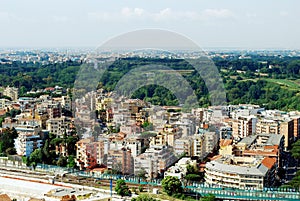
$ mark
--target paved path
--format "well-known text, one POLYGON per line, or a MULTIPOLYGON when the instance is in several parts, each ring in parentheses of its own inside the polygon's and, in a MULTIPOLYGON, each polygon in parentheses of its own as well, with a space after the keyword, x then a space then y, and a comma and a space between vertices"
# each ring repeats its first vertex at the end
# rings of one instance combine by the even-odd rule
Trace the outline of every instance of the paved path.
POLYGON ((44 183, 40 183, 36 182, 21 180, 11 178, 7 178, 2 176, 0 178, 0 188, 1 194, 4 193, 8 194, 12 199, 15 198, 22 201, 27 201, 30 197, 37 198, 44 198, 48 201, 52 201, 55 199, 48 198, 44 196, 44 194, 53 189, 57 188, 57 186, 52 185, 44 183))

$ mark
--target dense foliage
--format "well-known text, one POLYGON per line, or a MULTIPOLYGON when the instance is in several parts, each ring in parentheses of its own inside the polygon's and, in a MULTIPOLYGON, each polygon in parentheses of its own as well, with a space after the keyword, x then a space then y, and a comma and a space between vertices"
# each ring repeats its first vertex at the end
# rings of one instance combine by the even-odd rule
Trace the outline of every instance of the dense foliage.
MULTIPOLYGON (((300 62, 300 58, 296 57, 262 56, 253 54, 251 59, 239 59, 238 56, 226 58, 216 57, 212 60, 220 71, 226 91, 227 97, 227 101, 231 104, 248 103, 259 104, 268 109, 300 110, 300 83, 299 78, 300 62)), ((77 62, 68 61, 61 63, 55 63, 44 65, 40 63, 23 63, 15 61, 10 64, 0 64, 0 85, 5 86, 9 85, 19 87, 22 95, 33 88, 38 89, 50 86, 59 85, 65 87, 73 87, 76 76, 80 75, 87 86, 96 88, 92 80, 91 76, 98 77, 92 72, 95 71, 94 66, 77 62)), ((108 67, 99 81, 98 86, 103 88, 109 91, 114 90, 119 81, 124 75, 133 70, 149 65, 165 66, 170 69, 176 70, 189 84, 197 97, 200 106, 207 106, 211 104, 209 98, 208 90, 203 80, 197 71, 186 61, 181 59, 155 58, 137 58, 125 58, 116 60, 113 64, 108 67)), ((175 96, 169 89, 152 83, 145 86, 141 86, 131 94, 133 98, 137 98, 145 100, 158 105, 178 105, 179 103, 175 96)), ((176 90, 180 93, 184 93, 186 89, 184 87, 178 86, 176 90)), ((178 84, 175 79, 168 80, 170 85, 174 85, 178 84)), ((137 88, 128 82, 125 87, 132 88, 137 88)), ((83 82, 77 84, 85 86, 83 82)))
MULTIPOLYGON (((299 189, 300 187, 300 171, 298 170, 292 180, 280 187, 285 188, 290 188, 299 189)), ((292 156, 296 159, 298 164, 294 164, 298 167, 300 163, 300 140, 297 140, 296 142, 292 144, 292 147, 291 152, 292 156)))
POLYGON ((117 180, 115 188, 115 190, 117 193, 119 195, 123 197, 124 196, 128 196, 130 195, 130 191, 124 180, 120 179, 118 180, 117 180))
POLYGON ((43 65, 40 63, 35 63, 31 62, 25 63, 18 61, 14 61, 10 64, 8 63, 0 65, 0 85, 4 86, 8 86, 8 85, 20 88, 20 93, 23 94, 27 91, 29 91, 32 89, 41 89, 46 87, 58 85, 64 87, 72 87, 74 82, 76 78, 77 73, 80 67, 80 63, 76 62, 69 61, 61 63, 54 63, 43 65))
POLYGON ((11 128, 5 128, 0 135, 0 153, 2 156, 11 155, 16 153, 16 151, 14 147, 14 141, 18 136, 17 132, 14 128, 10 129, 11 128))
POLYGON ((76 153, 76 149, 75 145, 79 138, 76 135, 72 136, 63 136, 63 138, 55 137, 54 135, 50 134, 50 135, 45 141, 45 142, 41 148, 37 149, 33 152, 31 153, 29 157, 25 159, 28 166, 30 166, 30 165, 34 167, 39 163, 43 163, 47 164, 73 168, 76 167, 75 159, 76 153), (66 148, 66 156, 56 154, 56 147, 60 147, 58 146, 65 146, 66 148))
POLYGON ((215 201, 216 199, 215 195, 210 194, 210 195, 205 196, 200 199, 200 201, 215 201))
POLYGON ((163 191, 167 193, 169 196, 174 195, 182 194, 183 192, 182 184, 178 177, 166 176, 162 181, 161 185, 163 189, 163 191))
POLYGON ((154 198, 149 195, 143 194, 139 195, 138 197, 130 199, 132 200, 130 201, 158 201, 158 200, 154 198))

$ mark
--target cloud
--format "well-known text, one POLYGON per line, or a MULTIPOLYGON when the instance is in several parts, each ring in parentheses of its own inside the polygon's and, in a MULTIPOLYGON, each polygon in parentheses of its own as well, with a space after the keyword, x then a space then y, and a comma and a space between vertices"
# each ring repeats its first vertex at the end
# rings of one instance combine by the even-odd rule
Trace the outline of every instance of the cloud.
POLYGON ((8 12, 1 12, 0 10, 0 22, 3 23, 24 23, 22 24, 27 23, 35 23, 39 21, 39 19, 33 17, 23 16, 18 15, 14 13, 8 12))
POLYGON ((92 12, 88 13, 88 18, 91 20, 109 21, 140 20, 163 21, 174 21, 183 20, 203 21, 213 19, 221 19, 233 17, 234 15, 230 10, 226 9, 208 9, 198 12, 189 10, 187 11, 182 11, 174 10, 170 8, 165 8, 154 12, 148 11, 142 8, 134 8, 124 7, 118 12, 92 12))
POLYGON ((54 22, 60 22, 64 23, 69 21, 69 18, 65 16, 53 16, 52 19, 54 22))
POLYGON ((165 21, 174 20, 172 21, 179 20, 198 20, 202 17, 197 12, 193 11, 175 11, 170 8, 166 8, 159 11, 160 12, 154 13, 152 15, 152 19, 153 19, 157 21, 165 21))
POLYGON ((0 22, 10 22, 16 19, 18 18, 14 15, 8 12, 0 12, 0 22))
POLYGON ((106 21, 107 21, 111 19, 111 14, 107 12, 89 12, 87 17, 88 17, 89 20, 106 21))
POLYGON ((246 17, 249 18, 257 18, 258 17, 257 13, 246 13, 246 17))
POLYGON ((126 7, 124 8, 122 8, 121 13, 121 15, 128 17, 137 16, 143 16, 145 14, 145 10, 141 8, 132 8, 134 9, 126 7))
POLYGON ((234 15, 230 10, 226 9, 206 9, 202 12, 202 16, 206 18, 230 18, 234 16, 234 15))
POLYGON ((280 11, 279 14, 280 16, 285 17, 289 15, 290 14, 286 11, 280 11))

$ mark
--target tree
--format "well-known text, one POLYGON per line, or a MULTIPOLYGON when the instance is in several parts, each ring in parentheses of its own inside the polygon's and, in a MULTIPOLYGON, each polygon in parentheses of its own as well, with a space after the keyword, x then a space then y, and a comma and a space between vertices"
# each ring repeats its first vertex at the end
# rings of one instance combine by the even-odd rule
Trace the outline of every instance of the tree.
POLYGON ((137 175, 140 179, 145 180, 147 178, 146 175, 147 173, 145 169, 141 169, 138 173, 137 175))
POLYGON ((70 168, 75 168, 76 166, 75 157, 72 155, 71 154, 68 158, 68 165, 66 165, 70 168))
POLYGON ((167 176, 162 180, 162 186, 164 191, 170 196, 175 194, 175 195, 177 194, 181 194, 183 191, 182 184, 180 180, 177 177, 167 176))
POLYGON ((13 154, 15 153, 14 146, 14 142, 18 135, 17 131, 13 128, 12 129, 6 128, 2 133, 0 136, 0 153, 5 154, 13 154))
POLYGON ((67 158, 63 156, 60 156, 57 162, 57 166, 66 167, 67 165, 67 158))
POLYGON ((157 199, 153 198, 148 195, 144 194, 140 195, 138 197, 130 199, 132 200, 130 201, 159 201, 157 199))
POLYGON ((142 125, 142 129, 143 127, 145 131, 149 131, 153 130, 153 124, 147 121, 145 121, 142 125))
POLYGON ((300 159, 300 140, 297 140, 296 142, 292 144, 292 149, 291 150, 292 156, 296 159, 300 159))
POLYGON ((79 139, 78 140, 78 136, 70 136, 66 139, 67 147, 67 151, 69 155, 76 155, 76 144, 79 139))
POLYGON ((296 188, 296 189, 300 188, 300 171, 297 171, 296 174, 291 181, 287 182, 289 183, 282 186, 280 187, 286 188, 284 187, 291 188, 296 188))
POLYGON ((197 174, 198 173, 198 169, 196 167, 189 164, 189 166, 188 164, 186 168, 187 170, 187 174, 197 174))
POLYGON ((7 155, 12 155, 16 154, 16 149, 12 147, 8 147, 10 148, 6 149, 6 151, 5 151, 7 155))
POLYGON ((32 165, 34 169, 35 169, 35 168, 37 164, 37 163, 41 163, 42 161, 42 153, 41 149, 37 149, 31 153, 29 159, 30 165, 32 165))
POLYGON ((201 197, 201 201, 215 201, 216 199, 215 200, 215 195, 210 194, 206 196, 205 195, 202 199, 201 197))
POLYGON ((124 196, 128 196, 130 195, 130 191, 124 180, 120 179, 118 181, 117 179, 115 190, 117 193, 119 195, 123 197, 124 196))
POLYGON ((41 149, 37 149, 33 151, 30 155, 29 160, 32 162, 40 163, 42 160, 42 156, 41 149))
POLYGON ((199 175, 197 174, 189 174, 185 176, 185 179, 189 181, 199 181, 203 178, 199 175))

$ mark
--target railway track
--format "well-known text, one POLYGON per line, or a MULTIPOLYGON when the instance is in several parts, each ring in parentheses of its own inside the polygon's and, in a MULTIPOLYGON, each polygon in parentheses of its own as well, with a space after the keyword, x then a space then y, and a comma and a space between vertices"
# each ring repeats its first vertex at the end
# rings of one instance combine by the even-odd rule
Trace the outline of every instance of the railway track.
MULTIPOLYGON (((34 179, 45 180, 49 180, 49 178, 54 178, 55 181, 67 183, 72 184, 82 185, 86 186, 99 188, 104 187, 109 187, 110 185, 110 180, 108 179, 100 179, 88 177, 80 176, 76 176, 71 174, 67 174, 63 176, 56 175, 48 173, 41 172, 29 170, 4 167, 0 167, 0 176, 5 177, 25 177, 29 179, 27 180, 34 179)), ((127 184, 129 188, 137 188, 141 186, 145 189, 150 187, 152 185, 142 184, 137 184, 128 182, 127 184)), ((117 185, 115 180, 113 180, 113 181, 113 186, 117 185)), ((162 188, 159 186, 155 186, 155 188, 162 188)))

